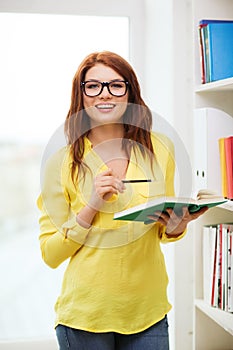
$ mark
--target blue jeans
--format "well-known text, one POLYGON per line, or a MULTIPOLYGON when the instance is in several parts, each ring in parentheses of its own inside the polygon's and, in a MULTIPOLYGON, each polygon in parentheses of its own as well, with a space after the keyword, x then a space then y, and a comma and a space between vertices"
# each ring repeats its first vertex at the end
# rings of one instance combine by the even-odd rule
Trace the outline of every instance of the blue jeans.
POLYGON ((134 334, 126 335, 112 332, 102 333, 94 333, 75 329, 61 325, 56 326, 56 332, 60 350, 143 350, 141 349, 150 350, 169 350, 168 327, 167 316, 165 318, 144 331, 134 334))

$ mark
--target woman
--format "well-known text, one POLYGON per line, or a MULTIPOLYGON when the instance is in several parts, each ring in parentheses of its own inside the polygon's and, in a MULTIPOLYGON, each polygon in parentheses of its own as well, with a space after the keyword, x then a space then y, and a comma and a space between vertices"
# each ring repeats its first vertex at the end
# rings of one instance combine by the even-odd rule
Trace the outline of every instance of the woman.
POLYGON ((147 225, 139 222, 123 222, 113 220, 113 213, 143 202, 152 197, 160 195, 174 195, 174 163, 172 143, 163 135, 151 133, 152 121, 151 112, 142 99, 138 82, 132 67, 119 55, 109 52, 92 53, 81 63, 73 79, 71 102, 65 125, 65 133, 69 144, 57 152, 47 161, 41 194, 38 200, 38 205, 41 211, 40 225, 41 229, 40 240, 43 260, 54 269, 65 260, 70 259, 65 273, 61 293, 56 304, 56 331, 60 349, 103 350, 114 350, 169 349, 167 316, 171 306, 168 301, 166 292, 168 280, 163 256, 160 247, 160 242, 172 242, 183 237, 188 223, 203 213, 205 209, 191 216, 185 207, 179 217, 170 208, 164 213, 156 213, 149 218, 152 223, 147 225), (152 179, 154 182, 124 183, 124 180, 152 179))

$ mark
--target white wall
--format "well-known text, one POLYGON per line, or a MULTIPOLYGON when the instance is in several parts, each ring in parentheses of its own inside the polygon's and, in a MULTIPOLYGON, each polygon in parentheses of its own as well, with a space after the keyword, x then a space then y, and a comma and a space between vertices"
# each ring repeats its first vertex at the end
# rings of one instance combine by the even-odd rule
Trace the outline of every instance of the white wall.
POLYGON ((145 81, 146 79, 145 93, 146 99, 151 109, 167 119, 168 121, 172 122, 173 118, 173 96, 172 98, 173 79, 172 38, 172 23, 173 25, 172 1, 166 0, 161 1, 159 0, 145 0, 146 9, 145 26, 146 31, 145 36, 145 81))
MULTIPOLYGON (((193 133, 192 125, 193 117, 192 113, 193 109, 193 97, 191 91, 193 90, 192 86, 193 52, 192 40, 189 39, 193 36, 191 32, 193 27, 192 20, 192 1, 188 0, 174 0, 174 19, 173 28, 174 38, 173 42, 174 46, 174 60, 173 65, 174 79, 173 83, 174 109, 174 124, 182 138, 190 157, 190 161, 192 166, 192 155, 193 133)), ((193 226, 189 224, 189 229, 185 239, 180 242, 175 248, 175 257, 176 265, 175 278, 176 282, 175 291, 176 308, 175 311, 177 328, 176 333, 176 349, 183 350, 192 349, 193 339, 193 246, 194 242, 193 235, 193 226)))
MULTIPOLYGON (((192 28, 191 11, 191 1, 187 0, 146 0, 146 34, 145 61, 146 65, 145 74, 146 85, 145 88, 147 101, 153 110, 158 113, 168 121, 173 126, 181 144, 183 143, 186 160, 190 161, 192 142, 192 128, 190 124, 192 117, 189 112, 192 111, 192 97, 189 92, 192 82, 191 78, 192 74, 192 44, 188 42, 192 28)), ((192 257, 192 252, 193 240, 190 228, 186 236, 183 240, 164 247, 165 258, 166 258, 170 280, 168 292, 173 305, 173 310, 170 312, 169 317, 171 324, 170 330, 171 336, 171 349, 182 350, 187 350, 192 349, 193 310, 192 297, 193 290, 192 285, 192 270, 193 266, 192 257)), ((191 163, 187 173, 187 185, 184 191, 188 191, 192 184, 190 177, 191 163)), ((178 188, 181 192, 183 184, 179 184, 177 179, 178 188)))
POLYGON ((14 12, 39 13, 62 14, 104 16, 128 16, 130 19, 130 60, 139 77, 142 87, 144 84, 143 78, 144 76, 144 47, 145 43, 144 28, 144 0, 97 0, 99 1, 91 0, 48 0, 44 1, 28 0, 0 0, 0 12, 14 12))
POLYGON ((58 344, 56 339, 54 338, 55 339, 51 339, 31 340, 23 340, 15 342, 5 341, 7 342, 0 342, 0 349, 3 350, 58 350, 58 344))
MULTIPOLYGON (((146 39, 145 56, 145 63, 146 67, 145 72, 145 79, 146 83, 145 88, 145 93, 146 101, 152 110, 170 123, 172 124, 173 120, 173 68, 172 51, 173 47, 172 42, 172 23, 173 25, 172 0, 169 5, 168 0, 162 1, 146 0, 146 31, 145 35, 146 39)), ((175 349, 175 316, 174 312, 175 306, 175 288, 174 277, 175 273, 174 254, 174 246, 172 243, 162 247, 165 256, 169 278, 168 295, 170 301, 173 307, 168 316, 169 326, 170 348, 171 350, 175 349)), ((154 130, 157 128, 156 123, 154 123, 154 130)))

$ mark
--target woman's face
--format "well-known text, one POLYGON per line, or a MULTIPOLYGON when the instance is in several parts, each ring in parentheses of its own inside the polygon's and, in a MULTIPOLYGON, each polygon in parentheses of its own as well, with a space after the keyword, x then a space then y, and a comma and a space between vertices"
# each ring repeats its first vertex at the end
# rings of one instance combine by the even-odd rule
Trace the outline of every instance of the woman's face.
MULTIPOLYGON (((120 123, 123 115, 127 107, 128 97, 128 89, 123 96, 115 96, 110 93, 107 86, 104 86, 101 93, 96 96, 87 96, 83 91, 83 99, 84 107, 86 111, 90 118, 92 127, 111 123, 120 123)), ((113 82, 109 87, 112 92, 117 94, 121 94, 125 87, 125 83, 120 82, 124 81, 123 77, 111 68, 102 64, 98 64, 88 70, 85 77, 85 82, 94 80, 93 84, 86 84, 85 87, 87 94, 93 94, 94 90, 98 91, 98 82, 105 83, 113 82)))

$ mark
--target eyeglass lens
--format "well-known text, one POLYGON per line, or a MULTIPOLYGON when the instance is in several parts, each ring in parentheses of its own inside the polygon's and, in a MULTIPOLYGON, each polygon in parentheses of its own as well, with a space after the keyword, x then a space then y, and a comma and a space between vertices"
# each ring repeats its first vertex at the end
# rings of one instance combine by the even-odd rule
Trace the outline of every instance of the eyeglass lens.
POLYGON ((92 97, 93 96, 98 96, 102 91, 105 85, 106 86, 107 86, 109 93, 115 96, 121 96, 125 95, 127 88, 126 82, 124 81, 115 81, 107 83, 103 83, 96 81, 88 81, 84 83, 85 94, 92 97))

